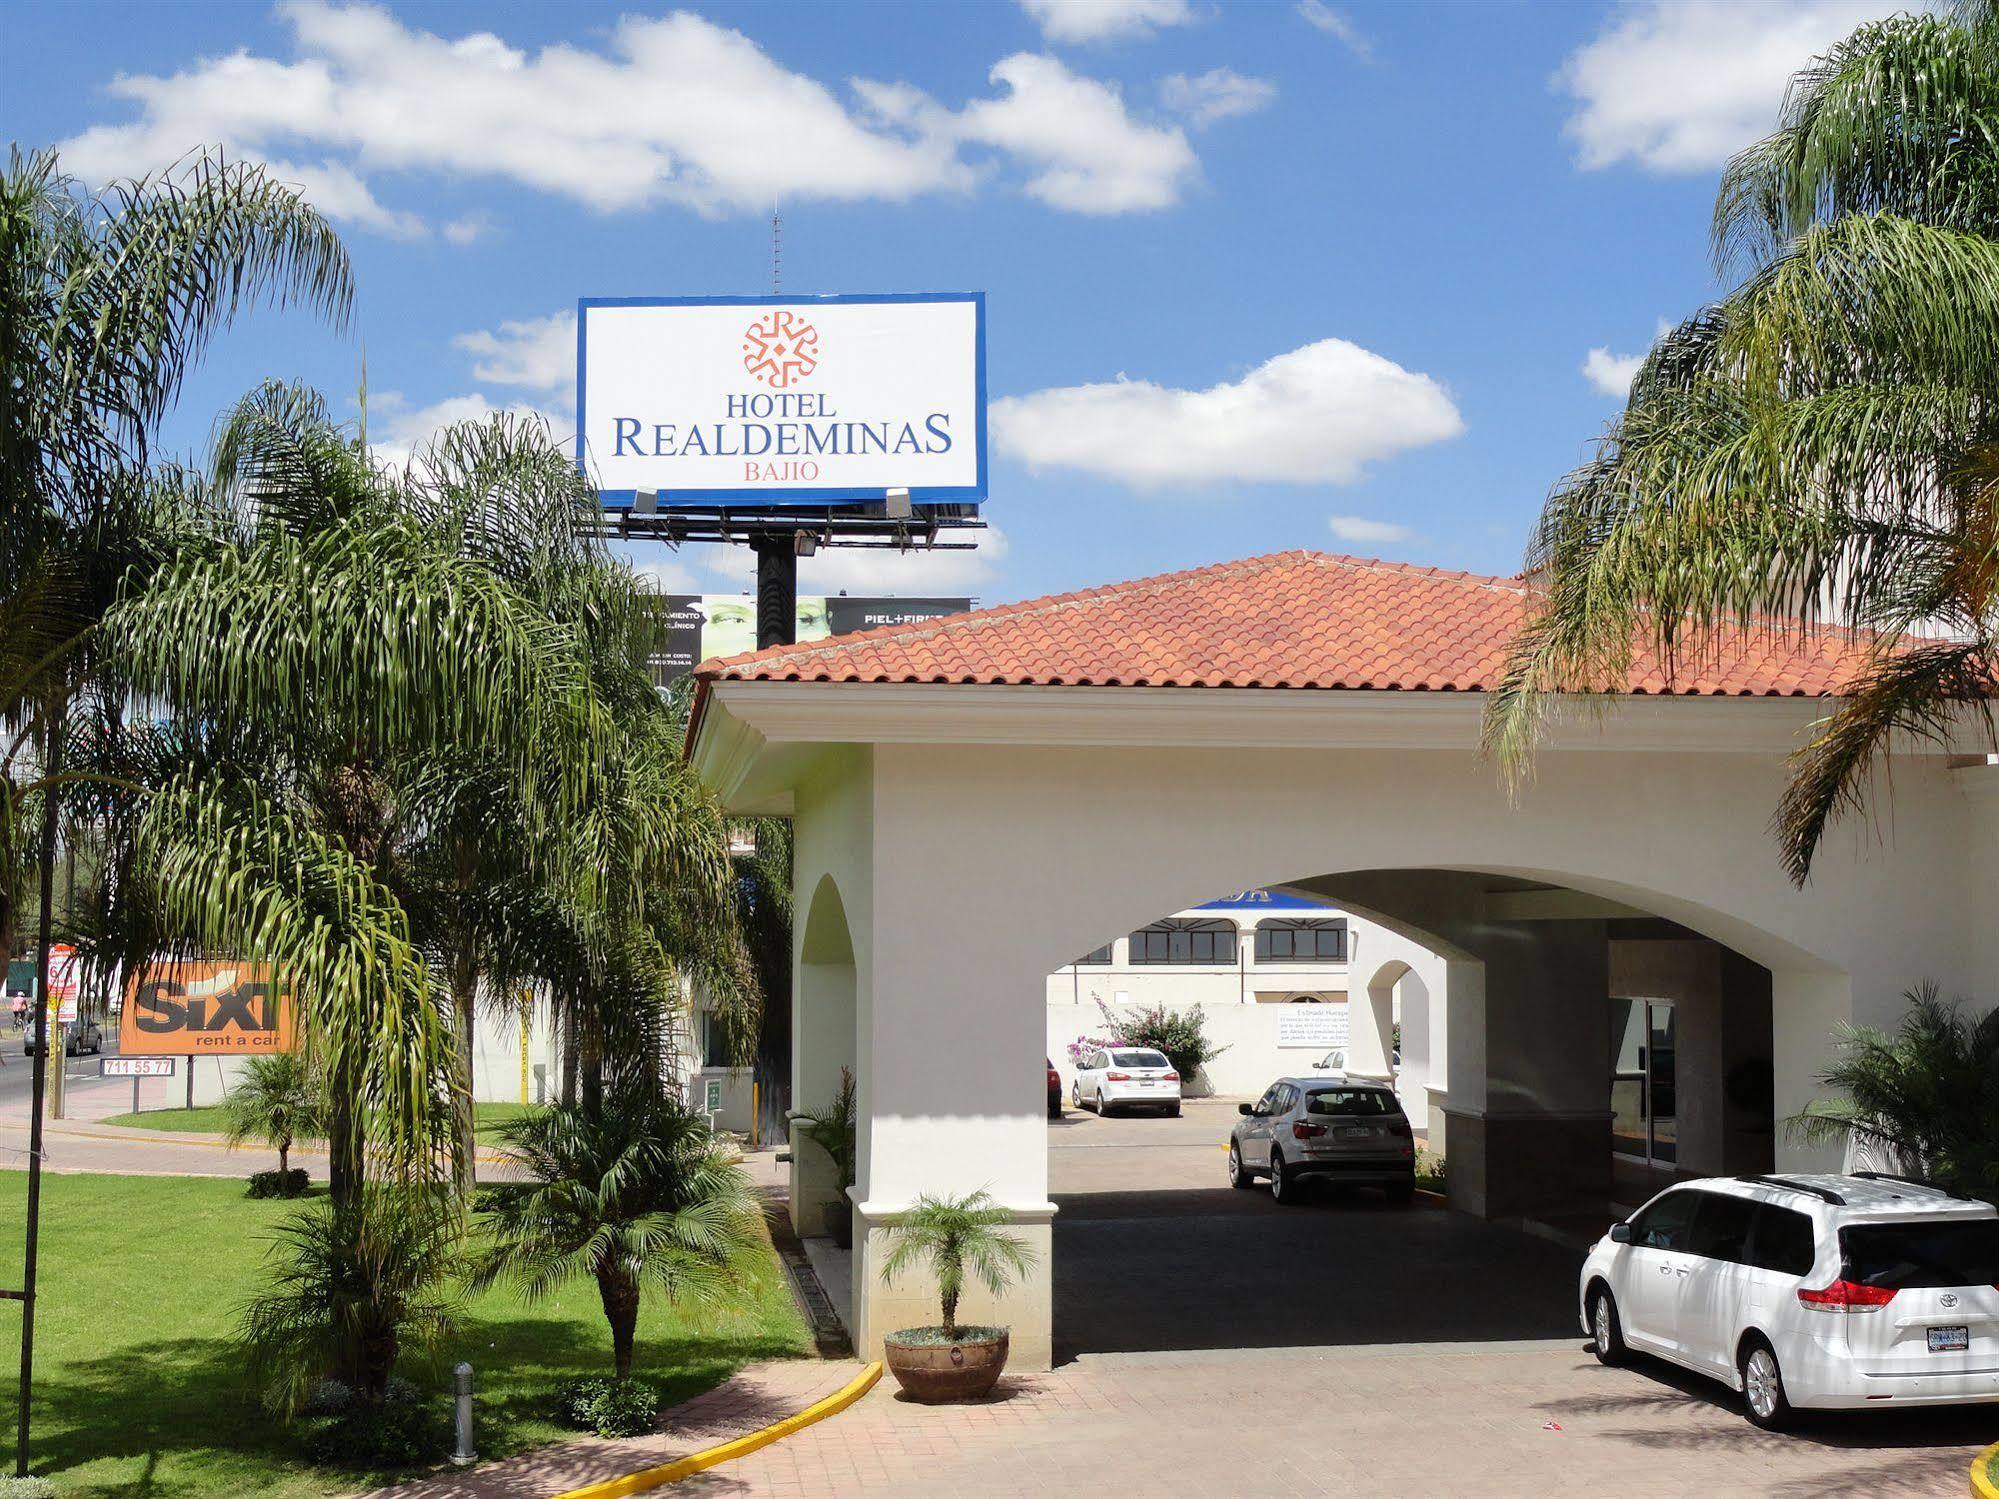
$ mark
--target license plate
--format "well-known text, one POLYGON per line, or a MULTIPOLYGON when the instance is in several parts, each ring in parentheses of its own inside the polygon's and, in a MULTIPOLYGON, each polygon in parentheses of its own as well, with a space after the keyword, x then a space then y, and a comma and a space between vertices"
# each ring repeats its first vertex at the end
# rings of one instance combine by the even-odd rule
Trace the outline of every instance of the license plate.
POLYGON ((1365 1139, 1372 1138, 1374 1132, 1371 1128, 1362 1126, 1348 1126, 1341 1129, 1341 1137, 1347 1139, 1365 1139))
POLYGON ((1927 1328, 1927 1341, 1929 1352, 1968 1351, 1968 1326, 1947 1326, 1927 1328))

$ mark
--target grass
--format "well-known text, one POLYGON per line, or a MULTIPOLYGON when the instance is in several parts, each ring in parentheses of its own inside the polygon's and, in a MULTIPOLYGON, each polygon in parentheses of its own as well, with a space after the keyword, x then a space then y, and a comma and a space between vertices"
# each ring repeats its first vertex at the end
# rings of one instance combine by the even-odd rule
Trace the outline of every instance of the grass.
MULTIPOLYGON (((262 1411, 233 1335, 236 1311, 258 1287, 263 1239, 291 1205, 246 1200, 240 1183, 192 1178, 74 1175, 44 1177, 32 1469, 53 1479, 60 1494, 85 1499, 183 1499, 228 1494, 300 1499, 348 1493, 394 1476, 315 1468, 300 1457, 293 1435, 262 1411)), ((473 1299, 435 1368, 408 1361, 401 1372, 443 1395, 453 1363, 467 1359, 477 1371, 478 1452, 490 1459, 575 1435, 551 1420, 553 1392, 570 1377, 610 1371, 610 1339, 593 1284, 577 1282, 529 1308, 505 1286, 473 1299)), ((711 1387, 748 1362, 807 1354, 811 1343, 773 1257, 753 1311, 698 1329, 649 1296, 640 1318, 636 1369, 673 1403, 711 1387)), ((25 1173, 0 1173, 0 1285, 20 1286, 25 1173)), ((17 1308, 0 1302, 0 1340, 18 1341, 17 1308)), ((13 1471, 12 1419, 0 1448, 0 1473, 13 1471)))
MULTIPOLYGON (((169 1108, 122 1114, 102 1120, 106 1124, 166 1131, 223 1134, 228 1129, 225 1106, 217 1104, 191 1108, 169 1108)), ((481 1143, 499 1145, 499 1128, 507 1122, 537 1111, 538 1106, 513 1103, 484 1102, 475 1104, 475 1135, 481 1143)))

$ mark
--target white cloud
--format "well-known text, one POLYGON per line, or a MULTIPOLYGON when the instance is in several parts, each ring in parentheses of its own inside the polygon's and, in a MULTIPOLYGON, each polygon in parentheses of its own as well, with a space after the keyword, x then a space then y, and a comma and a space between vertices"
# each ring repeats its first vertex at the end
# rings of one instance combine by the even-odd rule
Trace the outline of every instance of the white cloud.
POLYGON ((1348 15, 1321 0, 1300 0, 1295 8, 1298 14, 1311 25, 1341 42, 1361 61, 1371 61, 1373 54, 1372 44, 1348 15))
POLYGON ((1168 109, 1185 116, 1197 130, 1227 118, 1253 113, 1266 107, 1275 97, 1277 88, 1270 80, 1243 76, 1224 66, 1195 77, 1182 74, 1169 75, 1160 81, 1161 100, 1168 109))
POLYGON ((564 406, 573 406, 576 371, 576 314, 566 310, 540 318, 502 322, 496 330, 483 330, 454 336, 452 345, 473 355, 472 375, 480 381, 523 388, 555 397, 564 406))
POLYGON ((443 429, 461 421, 480 421, 503 409, 521 416, 537 417, 546 422, 557 442, 567 442, 573 431, 573 421, 524 403, 496 406, 479 393, 451 397, 420 407, 412 407, 399 391, 371 392, 367 412, 369 451, 376 461, 403 467, 443 429))
POLYGON ((1089 43, 1134 34, 1149 34, 1153 28, 1188 24, 1196 19, 1186 0, 1020 0, 1022 8, 1036 22, 1046 39, 1055 43, 1089 43))
POLYGON ((490 220, 485 214, 472 214, 447 222, 442 229, 443 237, 450 243, 457 246, 469 245, 484 237, 492 228, 490 220))
POLYGON ((1604 168, 1627 158, 1658 172, 1685 172, 1709 170, 1774 129, 1786 85, 1793 74, 1863 22, 1884 17, 1900 8, 1895 0, 1644 0, 1617 10, 1596 37, 1567 57, 1555 81, 1579 104, 1564 128, 1576 144, 1581 167, 1604 168))
POLYGON ((1130 114, 1115 86, 1075 74, 1055 57, 1021 52, 1001 60, 990 71, 990 81, 1007 89, 1004 97, 973 101, 954 113, 910 86, 857 82, 856 89, 881 120, 910 128, 925 137, 994 147, 1038 170, 1026 183, 1024 191, 1054 207, 1091 215, 1163 209, 1178 201, 1182 188, 1198 173, 1198 160, 1179 128, 1146 124, 1130 114))
POLYGON ((1410 540, 1413 534, 1409 528, 1398 524, 1349 515, 1332 515, 1328 521, 1329 529, 1334 537, 1341 541, 1368 544, 1390 544, 1410 540))
MULTIPOLYGON (((907 552, 880 549, 824 548, 799 563, 799 592, 806 594, 886 594, 904 596, 972 594, 993 581, 1008 551, 1008 539, 1000 528, 990 527, 984 531, 951 533, 955 539, 975 540, 973 550, 914 550, 907 552)), ((700 548, 711 554, 705 561, 710 578, 739 587, 754 581, 756 567, 753 555, 745 547, 715 546, 700 548)), ((682 556, 691 556, 697 548, 683 547, 682 556)))
POLYGON ((1615 354, 1607 346, 1590 349, 1580 370, 1592 386, 1604 395, 1622 399, 1628 395, 1630 387, 1646 358, 1646 353, 1615 354))
POLYGON ((1236 381, 1190 391, 1122 377, 1113 382, 1052 389, 993 402, 990 413, 993 436, 1002 451, 1035 469, 1060 468, 1090 473, 1140 489, 1223 482, 1345 483, 1357 478, 1369 462, 1458 435, 1464 429, 1460 415, 1442 384, 1342 339, 1325 339, 1274 357, 1236 381))
MULTIPOLYGON (((776 62, 746 35, 689 13, 621 18, 599 48, 559 43, 529 52, 485 31, 451 38, 410 26, 374 4, 284 0, 277 11, 292 33, 291 61, 239 51, 200 59, 171 74, 119 74, 108 90, 134 110, 128 121, 93 125, 60 146, 65 166, 91 182, 162 169, 203 145, 268 162, 331 216, 374 231, 410 236, 428 232, 422 216, 381 203, 383 183, 421 172, 507 180, 608 213, 673 204, 707 215, 767 211, 772 201, 903 202, 929 194, 971 192, 1009 157, 1032 173, 1026 190, 1055 207, 1093 213, 1163 207, 1198 168, 1181 132, 1134 119, 1112 86, 1073 74, 1052 58, 1017 54, 991 70, 1003 94, 949 110, 910 84, 849 79, 847 94, 776 62)), ((477 239, 485 223, 469 214, 443 228, 453 244, 477 239)))
MULTIPOLYGON (((1648 356, 1649 350, 1628 354, 1616 354, 1607 345, 1590 349, 1581 367, 1581 372, 1591 385, 1604 395, 1623 400, 1628 396, 1630 387, 1648 356)), ((1655 327, 1655 337, 1668 333, 1675 326, 1669 319, 1659 318, 1655 327)))

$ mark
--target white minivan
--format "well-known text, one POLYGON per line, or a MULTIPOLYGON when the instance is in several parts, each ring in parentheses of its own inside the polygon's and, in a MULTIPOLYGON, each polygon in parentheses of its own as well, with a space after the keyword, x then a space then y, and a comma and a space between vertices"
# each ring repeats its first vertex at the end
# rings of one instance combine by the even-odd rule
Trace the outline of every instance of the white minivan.
POLYGON ((1615 1364, 1630 1350, 1656 1355, 1721 1381, 1742 1393, 1750 1421, 1767 1429, 1783 1426, 1793 1409, 1952 1404, 1999 1399, 1999 1210, 1925 1183, 1865 1171, 1854 1175, 1776 1175, 1710 1179, 1672 1187, 1612 1229, 1590 1250, 1579 1279, 1582 1320, 1599 1360, 1615 1364))

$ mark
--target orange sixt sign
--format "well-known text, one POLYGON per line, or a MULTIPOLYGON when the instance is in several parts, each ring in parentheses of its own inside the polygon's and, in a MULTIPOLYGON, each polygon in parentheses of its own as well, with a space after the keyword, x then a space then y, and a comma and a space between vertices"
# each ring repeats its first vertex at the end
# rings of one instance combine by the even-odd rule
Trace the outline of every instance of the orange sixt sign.
POLYGON ((292 1007, 278 991, 266 966, 208 959, 147 965, 128 984, 119 1027, 120 1052, 125 1056, 259 1055, 290 1051, 294 1040, 292 1007))

